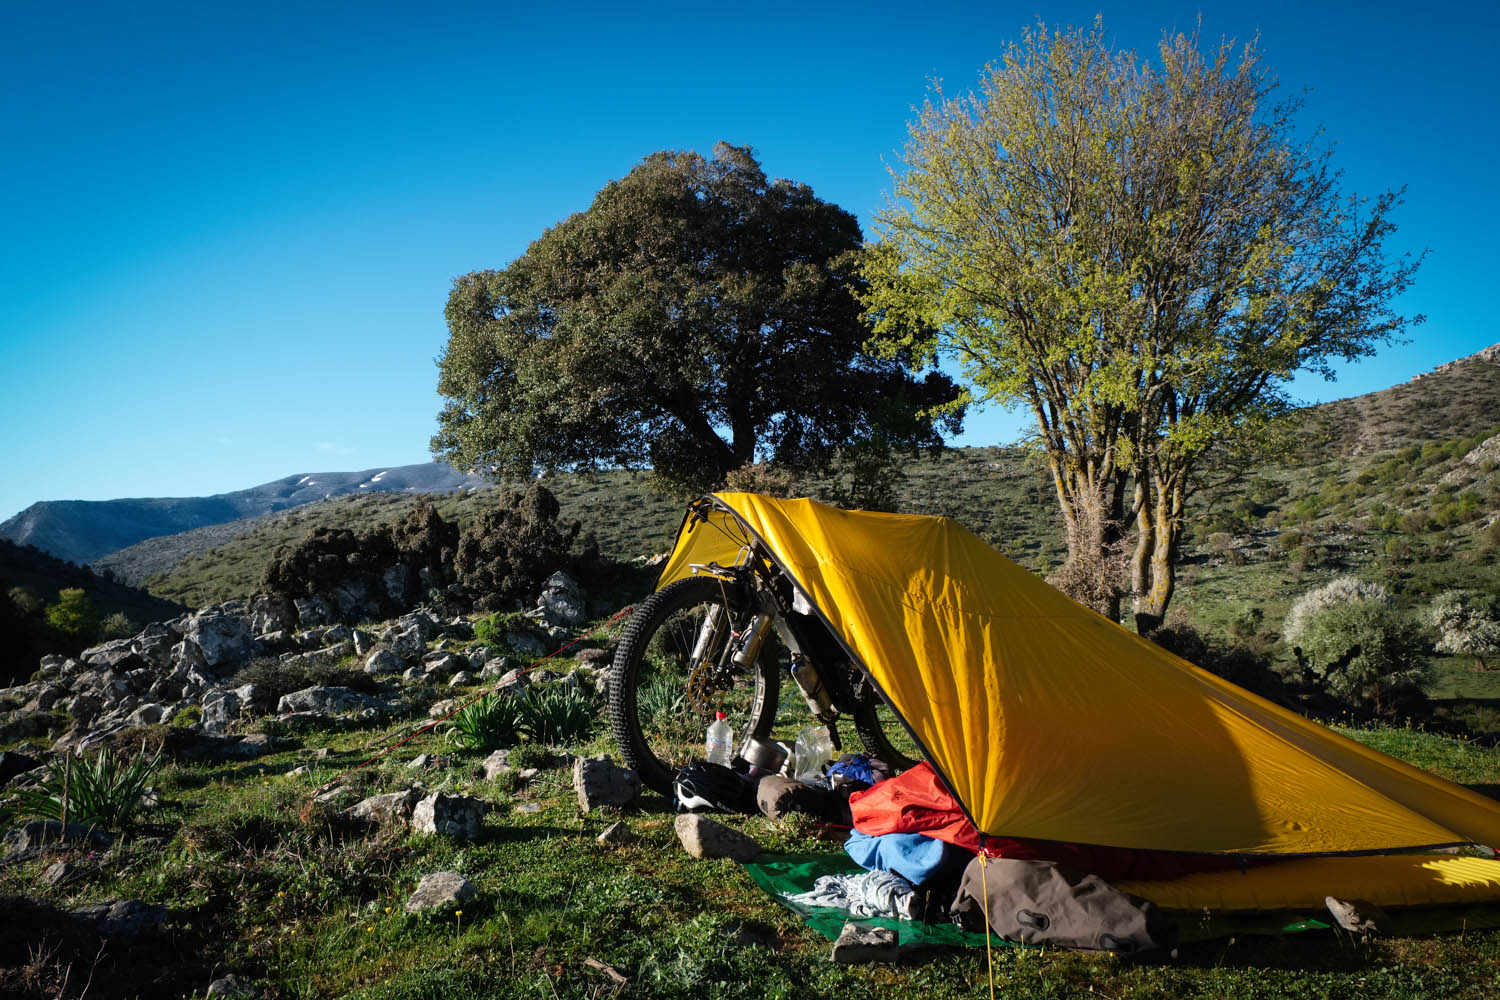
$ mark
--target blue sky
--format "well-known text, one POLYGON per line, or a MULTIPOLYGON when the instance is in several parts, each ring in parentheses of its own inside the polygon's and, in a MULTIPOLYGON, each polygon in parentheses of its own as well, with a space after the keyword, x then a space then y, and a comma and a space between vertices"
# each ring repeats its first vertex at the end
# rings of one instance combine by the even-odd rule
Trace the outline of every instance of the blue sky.
MULTIPOLYGON (((1489 302, 1498 267, 1496 11, 1493 4, 1036 4, 550 5, 370 3, 46 4, 18 0, 0 10, 0 520, 36 500, 214 494, 298 473, 424 462, 438 407, 435 362, 447 338, 441 312, 454 275, 509 263, 547 226, 587 206, 597 189, 658 148, 710 150, 718 139, 754 146, 769 174, 801 180, 871 225, 912 111, 934 76, 961 90, 1038 14, 1055 24, 1089 23, 1097 12, 1118 44, 1149 50, 1165 28, 1191 28, 1201 12, 1204 38, 1254 36, 1288 93, 1309 89, 1302 121, 1334 138, 1346 189, 1366 193, 1407 185, 1395 246, 1430 254, 1401 310, 1429 317, 1406 344, 1347 370, 1336 384, 1298 383, 1303 399, 1321 400, 1373 391, 1499 341, 1489 302)), ((1018 421, 994 412, 971 417, 961 444, 1011 441, 1018 421)))

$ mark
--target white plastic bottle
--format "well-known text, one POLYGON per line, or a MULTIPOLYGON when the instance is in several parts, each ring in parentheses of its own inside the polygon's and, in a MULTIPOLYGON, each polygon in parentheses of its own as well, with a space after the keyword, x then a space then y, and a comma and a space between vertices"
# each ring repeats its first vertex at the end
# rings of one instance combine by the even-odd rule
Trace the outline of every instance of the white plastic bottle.
POLYGON ((710 762, 730 767, 733 754, 733 730, 726 720, 726 714, 721 711, 716 713, 716 719, 707 729, 705 745, 705 757, 710 762))

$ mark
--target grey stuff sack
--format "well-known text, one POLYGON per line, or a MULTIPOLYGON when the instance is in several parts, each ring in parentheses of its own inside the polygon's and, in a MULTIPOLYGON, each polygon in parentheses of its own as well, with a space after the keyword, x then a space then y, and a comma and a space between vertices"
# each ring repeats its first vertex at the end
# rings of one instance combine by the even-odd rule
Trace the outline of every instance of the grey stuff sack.
POLYGON ((1119 891, 1102 879, 1045 861, 989 858, 981 871, 981 858, 976 856, 967 866, 950 912, 969 929, 982 930, 985 916, 993 933, 1012 942, 1104 951, 1127 957, 1176 945, 1177 926, 1151 902, 1119 891))

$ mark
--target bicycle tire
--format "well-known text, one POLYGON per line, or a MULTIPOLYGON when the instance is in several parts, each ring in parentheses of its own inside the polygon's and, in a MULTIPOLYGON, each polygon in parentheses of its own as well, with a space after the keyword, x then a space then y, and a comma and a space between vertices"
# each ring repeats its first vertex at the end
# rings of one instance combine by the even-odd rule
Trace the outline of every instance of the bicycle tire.
MULTIPOLYGON (((624 631, 610 672, 608 701, 611 723, 617 745, 628 766, 635 770, 644 785, 670 797, 676 769, 690 760, 703 758, 704 734, 714 714, 700 701, 696 704, 688 685, 697 679, 689 661, 703 616, 713 607, 728 608, 730 628, 721 629, 719 638, 706 661, 722 663, 730 632, 742 629, 753 614, 743 587, 713 577, 695 576, 674 582, 643 601, 624 631)), ((707 692, 716 709, 726 711, 736 742, 742 742, 746 733, 764 739, 774 725, 781 679, 768 654, 776 640, 773 636, 751 667, 714 671, 715 686, 707 692), (717 685, 727 680, 728 686, 719 691, 717 685)))
MULTIPOLYGON (((854 699, 854 710, 850 715, 859 738, 868 754, 885 762, 890 768, 893 775, 915 766, 920 761, 908 756, 893 745, 879 717, 879 710, 885 701, 869 684, 855 684, 857 689, 854 699)), ((899 721, 892 720, 891 725, 900 726, 899 721)))

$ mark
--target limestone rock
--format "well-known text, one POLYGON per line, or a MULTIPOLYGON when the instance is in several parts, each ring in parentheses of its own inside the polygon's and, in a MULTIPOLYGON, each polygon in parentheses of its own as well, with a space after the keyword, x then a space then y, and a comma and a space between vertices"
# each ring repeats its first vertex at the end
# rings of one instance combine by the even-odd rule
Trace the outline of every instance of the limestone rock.
POLYGON ((693 857, 702 859, 727 858, 743 863, 754 860, 759 854, 761 849, 757 842, 743 833, 723 825, 703 815, 690 813, 677 816, 674 825, 675 831, 685 850, 693 857))
POLYGON ((451 687, 460 687, 470 685, 475 683, 476 679, 473 674, 466 670, 461 670, 453 675, 447 684, 451 687))
POLYGON ((570 626, 579 624, 586 619, 586 606, 580 585, 566 574, 559 571, 552 574, 545 582, 537 605, 545 621, 554 626, 570 626))
POLYGON ((169 918, 166 907, 150 905, 140 901, 117 899, 111 901, 88 905, 71 911, 75 918, 91 925, 101 937, 132 936, 160 927, 169 918))
POLYGON ((210 982, 205 995, 210 998, 219 997, 225 1000, 253 1000, 261 996, 261 991, 253 985, 250 981, 232 973, 210 982))
POLYGON ((485 806, 482 800, 468 796, 435 793, 418 802, 412 814, 412 827, 419 832, 443 835, 470 842, 477 839, 485 806))
POLYGON ((612 847, 624 846, 634 840, 635 835, 624 820, 612 824, 602 831, 596 839, 601 846, 612 847))
POLYGON ((252 638, 251 621, 240 615, 223 613, 213 608, 198 612, 187 620, 184 630, 184 640, 193 643, 201 653, 206 665, 215 669, 236 666, 249 656, 252 638))
POLYGON ((429 874, 422 879, 405 905, 405 913, 416 913, 448 906, 461 906, 478 896, 478 888, 458 873, 448 871, 429 874))
POLYGON ((832 960, 842 964, 856 964, 893 960, 899 953, 897 932, 891 929, 877 926, 864 926, 851 922, 846 922, 832 948, 832 960))
POLYGON ((76 823, 69 823, 65 829, 60 822, 53 820, 33 820, 7 831, 3 840, 7 857, 46 846, 69 845, 80 845, 94 847, 107 847, 114 839, 102 830, 76 823))
POLYGON ((44 885, 51 887, 61 887, 79 879, 84 874, 85 870, 82 866, 66 861, 57 861, 44 870, 39 880, 44 885))
POLYGON ((633 770, 615 765, 609 756, 597 758, 580 758, 575 761, 573 772, 573 785, 578 799, 580 810, 585 813, 604 806, 619 807, 635 801, 641 793, 641 781, 633 770))
POLYGON ((509 769, 508 760, 509 749, 500 749, 491 753, 482 764, 484 779, 493 781, 499 774, 509 769))
POLYGON ((391 650, 385 649, 377 649, 369 655, 364 666, 365 673, 376 676, 398 673, 402 670, 404 664, 401 658, 391 650))
POLYGON ((421 787, 413 787, 405 791, 390 793, 367 798, 350 808, 347 814, 353 819, 374 823, 384 826, 409 824, 416 806, 421 799, 423 793, 421 787))
POLYGON ((205 695, 200 722, 204 732, 218 734, 225 732, 229 725, 239 719, 242 705, 241 699, 237 694, 225 692, 214 695, 205 695))
POLYGON ((320 712, 335 713, 355 711, 367 708, 386 709, 385 703, 380 699, 354 691, 350 688, 314 686, 283 696, 278 703, 277 714, 282 715, 304 712, 320 712))

